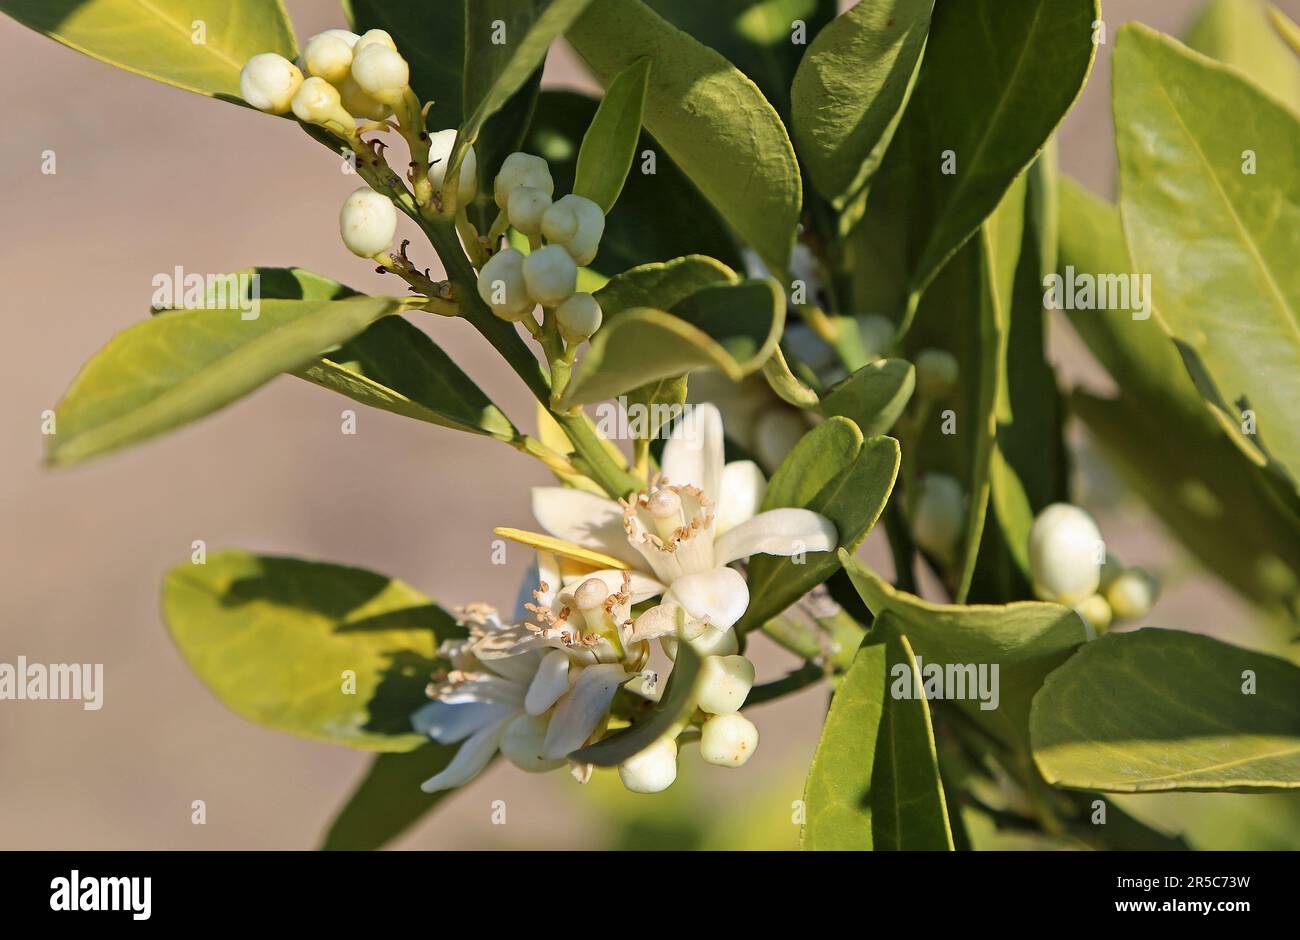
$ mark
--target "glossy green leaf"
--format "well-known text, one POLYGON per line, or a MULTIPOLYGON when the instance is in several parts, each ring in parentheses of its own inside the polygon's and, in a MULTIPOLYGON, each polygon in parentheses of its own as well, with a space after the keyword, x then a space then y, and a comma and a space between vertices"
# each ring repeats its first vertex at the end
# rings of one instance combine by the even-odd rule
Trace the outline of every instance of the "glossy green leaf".
POLYGON ((639 0, 604 0, 591 6, 567 33, 570 42, 605 86, 636 60, 650 56, 654 65, 645 103, 644 124, 713 205, 773 269, 783 269, 788 261, 801 208, 800 176, 793 148, 777 114, 752 82, 717 53, 667 22, 639 0))
POLYGON ((1084 622, 1069 608, 1054 603, 1020 602, 1003 605, 955 605, 930 603, 910 593, 899 591, 841 549, 841 560, 860 596, 877 618, 887 612, 896 616, 917 655, 928 663, 998 667, 998 707, 985 710, 981 702, 969 697, 957 703, 1002 740, 1013 745, 1026 742, 1030 704, 1044 677, 1067 657, 1070 651, 1088 638, 1084 622))
MULTIPOLYGON (((851 420, 833 416, 804 435, 773 475, 761 505, 761 511, 786 507, 806 508, 824 515, 836 526, 839 546, 852 552, 861 544, 884 508, 897 476, 900 457, 898 441, 888 437, 863 438, 862 433, 851 420)), ((758 555, 751 558, 748 566, 749 606, 736 628, 740 634, 761 626, 832 575, 840 567, 836 552, 811 552, 801 558, 758 555)))
POLYGON ((394 39, 411 70, 410 85, 421 100, 435 102, 429 117, 429 126, 435 129, 459 127, 462 119, 461 79, 465 44, 465 4, 456 0, 342 0, 344 9, 354 30, 360 34, 375 28, 386 30, 394 39))
POLYGON ((922 681, 914 655, 897 619, 887 614, 877 619, 836 691, 805 784, 804 800, 806 819, 800 843, 805 850, 953 850, 953 844, 927 700, 923 694, 916 698, 897 695, 910 672, 909 688, 922 689, 922 681))
POLYGON ((1124 227, 1136 271, 1150 274, 1157 316, 1174 337, 1189 372, 1203 396, 1234 440, 1259 462, 1268 462, 1295 481, 1300 474, 1300 423, 1295 416, 1295 402, 1300 399, 1300 247, 1300 177, 1290 156, 1300 151, 1300 118, 1232 69, 1190 51, 1173 40, 1135 23, 1121 29, 1115 49, 1114 88, 1124 227), (1258 161, 1255 174, 1245 172, 1243 150, 1254 152, 1258 161), (1243 433, 1244 411, 1254 414, 1256 433, 1243 433), (1248 138, 1223 132, 1224 127, 1250 128, 1248 138))
POLYGON ((268 299, 260 302, 257 318, 244 320, 240 309, 213 308, 166 311, 119 334, 84 366, 56 410, 57 433, 51 437, 46 459, 54 465, 68 465, 142 441, 210 414, 251 392, 279 374, 300 369, 331 348, 351 339, 377 320, 398 310, 400 302, 392 298, 353 297, 336 301, 268 299))
POLYGON ((445 193, 452 193, 459 179, 461 163, 468 148, 474 144, 488 120, 505 106, 543 63, 552 41, 565 32, 593 0, 551 0, 542 8, 532 0, 478 0, 468 6, 464 78, 466 114, 449 160, 443 188, 445 193), (494 39, 497 21, 505 23, 505 43, 496 43, 494 39))
POLYGON ((926 42, 934 0, 893 0, 887 3, 858 3, 818 33, 801 62, 792 85, 792 133, 812 181, 822 195, 838 206, 862 189, 879 165, 897 127, 914 84, 926 42))
MULTIPOLYGON (((653 138, 643 132, 637 144, 637 156, 617 203, 607 217, 599 253, 590 268, 611 277, 638 265, 697 254, 715 258, 734 269, 742 268, 742 259, 723 221, 653 138), (648 172, 647 152, 654 154, 653 172, 648 172)), ((548 159, 557 193, 573 192, 579 146, 597 110, 598 100, 571 91, 545 91, 540 95, 534 121, 522 149, 548 159)))
POLYGON ((113 66, 193 92, 242 104, 238 76, 245 62, 257 53, 274 52, 293 60, 298 53, 291 25, 281 0, 63 0, 0 0, 0 11, 67 46, 113 66))
POLYGON ((1241 70, 1261 88, 1293 108, 1300 108, 1300 62, 1270 21, 1265 4, 1259 0, 1210 0, 1186 35, 1185 42, 1190 48, 1241 70))
POLYGON ((687 643, 681 643, 661 699, 650 714, 627 728, 572 753, 569 759, 602 767, 614 767, 656 741, 673 727, 693 706, 693 692, 701 661, 697 653, 687 643))
POLYGON ((785 305, 779 286, 769 279, 753 279, 731 284, 720 284, 699 290, 675 304, 671 313, 642 306, 622 311, 598 330, 564 394, 564 404, 584 404, 601 401, 660 379, 679 376, 698 368, 718 368, 734 381, 760 368, 775 346, 784 322, 785 305))
POLYGON ((785 402, 799 408, 814 408, 822 402, 816 390, 811 387, 794 374, 784 355, 782 349, 778 346, 763 367, 763 375, 771 389, 785 402))
POLYGON ((910 400, 915 386, 915 370, 911 363, 901 359, 882 359, 864 366, 829 389, 821 401, 820 411, 827 416, 839 415, 853 420, 867 437, 883 434, 890 430, 910 400))
POLYGON ((731 268, 713 259, 700 255, 691 255, 664 262, 656 262, 640 265, 616 275, 594 294, 607 321, 624 310, 636 307, 654 307, 670 310, 688 297, 707 287, 723 284, 734 284, 740 279, 731 268))
POLYGON ((276 730, 372 751, 409 751, 427 743, 427 738, 411 730, 410 715, 428 700, 425 693, 438 644, 458 631, 452 617, 405 583, 363 570, 324 563, 230 551, 208 557, 205 564, 182 563, 169 573, 163 587, 163 615, 174 641, 191 668, 221 702, 246 719, 276 730))
POLYGON ((1100 17, 1095 0, 1061 0, 1048 4, 1033 0, 973 0, 937 4, 916 87, 867 199, 866 214, 858 228, 864 259, 877 258, 860 276, 877 282, 873 288, 875 309, 903 310, 905 322, 916 309, 923 290, 1001 201, 1008 188, 1037 155, 1080 92, 1093 62, 1092 23, 1100 17))
POLYGON ((431 795, 421 791, 420 785, 443 769, 455 753, 456 748, 430 743, 405 753, 380 753, 373 758, 365 776, 332 822, 321 847, 325 851, 370 851, 380 849, 414 825, 446 796, 455 791, 445 790, 431 795))
POLYGON ((608 214, 622 190, 636 153, 651 62, 650 58, 643 58, 631 64, 614 79, 602 100, 582 142, 577 162, 574 193, 595 201, 608 214))
POLYGON ((1050 676, 1032 703, 1031 732, 1035 760, 1044 777, 1055 786, 1121 792, 1152 792, 1168 790, 1263 790, 1300 788, 1300 666, 1197 634, 1147 628, 1131 633, 1109 634, 1085 646, 1050 676))

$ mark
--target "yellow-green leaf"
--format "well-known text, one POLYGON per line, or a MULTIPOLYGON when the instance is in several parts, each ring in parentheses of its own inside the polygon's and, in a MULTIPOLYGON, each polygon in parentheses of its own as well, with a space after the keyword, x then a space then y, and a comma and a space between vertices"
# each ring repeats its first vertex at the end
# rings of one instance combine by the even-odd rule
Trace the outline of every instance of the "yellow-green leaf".
POLYGON ((633 162, 640 133, 645 96, 651 67, 650 58, 642 58, 632 63, 615 78, 603 98, 582 142, 577 161, 574 193, 595 201, 608 214, 617 200, 633 162))

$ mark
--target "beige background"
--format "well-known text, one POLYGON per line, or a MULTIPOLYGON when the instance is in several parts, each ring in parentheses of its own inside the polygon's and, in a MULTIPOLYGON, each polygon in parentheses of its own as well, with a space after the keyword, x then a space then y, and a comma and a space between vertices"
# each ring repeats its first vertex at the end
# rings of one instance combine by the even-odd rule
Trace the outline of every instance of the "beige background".
MULTIPOLYGON (((304 266, 377 293, 397 289, 345 251, 335 231, 338 206, 357 181, 292 125, 113 70, 3 19, 0 23, 0 86, 8 89, 1 180, 6 231, 0 263, 0 295, 8 341, 0 416, 0 661, 99 662, 106 668, 105 708, 95 713, 65 702, 0 702, 0 848, 296 848, 312 846, 370 758, 359 753, 262 730, 233 715, 211 697, 184 665, 159 623, 158 592, 162 572, 187 558, 192 541, 357 564, 403 578, 449 606, 479 598, 510 607, 527 558, 515 551, 506 570, 488 564, 490 527, 530 524, 527 485, 548 480, 541 467, 504 446, 360 408, 357 436, 340 435, 340 411, 351 403, 287 376, 221 414, 146 446, 67 472, 41 470, 40 414, 55 404, 80 365, 115 333, 147 315, 153 275, 180 265, 192 272, 222 272, 253 264, 304 266), (206 800, 208 824, 191 825, 191 802, 206 800), (57 175, 41 175, 41 153, 57 153, 57 175)), ((605 786, 582 791, 564 775, 533 778, 499 765, 401 840, 403 847, 588 846, 615 844, 613 816, 627 801, 605 786), (507 825, 489 824, 490 803, 507 800, 507 825)), ((666 797, 640 797, 634 809, 652 814, 685 801, 722 820, 721 844, 789 844, 795 829, 786 819, 819 728, 825 692, 816 689, 755 712, 765 743, 745 773, 700 768, 694 754, 685 758, 684 783, 666 797), (762 826, 723 812, 739 804, 754 810, 762 826)), ((1106 535, 1124 559, 1162 565, 1174 586, 1150 618, 1155 623, 1205 629, 1246 623, 1244 610, 1171 559, 1140 514, 1127 507, 1104 516, 1106 535)), ((1090 84, 1059 135, 1065 169, 1107 194, 1113 177, 1106 45, 1090 84)), ((468 328, 439 321, 435 335, 509 414, 519 418, 532 410, 526 396, 468 328)), ((1109 30, 1135 15, 1167 31, 1181 31, 1196 3, 1112 1, 1105 6, 1109 30)), ((289 0, 300 38, 343 22, 331 1, 289 0)), ((548 82, 591 87, 563 49, 548 64, 548 82)), ((1063 335, 1057 343, 1070 375, 1086 372, 1076 345, 1063 335)), ((775 675, 787 661, 767 648, 758 655, 761 675, 775 675)))

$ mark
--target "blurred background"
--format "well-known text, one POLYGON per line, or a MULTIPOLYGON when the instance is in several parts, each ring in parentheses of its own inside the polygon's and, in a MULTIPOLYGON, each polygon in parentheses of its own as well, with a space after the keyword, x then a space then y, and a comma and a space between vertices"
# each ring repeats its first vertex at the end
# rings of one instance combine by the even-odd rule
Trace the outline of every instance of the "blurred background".
MULTIPOLYGON (((532 527, 527 487, 550 481, 541 465, 495 442, 357 407, 357 434, 340 434, 340 412, 352 403, 288 376, 219 414, 140 448, 65 472, 42 470, 40 422, 84 361, 116 333, 146 316, 158 271, 224 272, 253 264, 303 266, 370 292, 403 292, 346 251, 337 235, 337 207, 358 182, 294 126, 103 66, 0 16, 0 86, 10 89, 0 180, 7 225, 0 261, 0 304, 10 345, 0 423, 0 661, 104 663, 104 708, 90 713, 74 702, 0 701, 0 849, 284 849, 313 847, 366 768, 369 755, 260 729, 229 712, 195 679, 165 634, 159 615, 160 578, 202 539, 211 551, 235 547, 362 566, 403 579, 448 607, 479 599, 510 609, 530 558, 514 550, 504 568, 489 563, 493 525, 532 527), (194 800, 206 801, 207 824, 190 823, 194 800), (57 174, 40 173, 45 150, 56 152, 57 174)), ((764 744, 742 774, 707 766, 688 748, 677 786, 657 796, 635 796, 601 775, 584 789, 564 774, 524 775, 501 761, 396 842, 399 848, 787 848, 798 842, 791 813, 825 713, 827 691, 819 686, 753 711, 764 744), (491 823, 495 800, 507 801, 505 825, 491 823)), ((1083 438, 1076 436, 1077 490, 1120 558, 1160 573, 1166 590, 1148 623, 1210 633, 1250 646, 1263 636, 1250 608, 1191 565, 1140 506, 1128 500, 1083 438)), ((1234 800, 1230 824, 1205 823, 1194 835, 1203 846, 1300 846, 1300 806, 1286 798, 1190 795, 1140 798, 1147 815, 1196 830, 1203 808, 1234 800)), ((1114 197, 1115 163, 1109 107, 1109 44, 1101 46, 1090 82, 1058 134, 1062 168, 1098 193, 1114 197)), ((532 402, 469 327, 441 320, 432 326, 439 342, 518 423, 529 424, 532 402)), ((1133 18, 1179 36, 1201 6, 1199 0, 1105 0, 1107 36, 1133 18)), ((1105 388, 1108 381, 1062 320, 1053 323, 1052 354, 1065 381, 1105 388)), ((300 40, 345 21, 334 0, 286 0, 300 40)), ((562 45, 547 60, 546 85, 598 90, 562 45)), ((788 669, 791 659, 759 636, 750 648, 762 681, 788 669)), ((872 540, 863 552, 888 571, 887 554, 872 540)), ((1278 0, 1281 9, 1300 19, 1300 0, 1278 0)), ((412 257, 438 268, 431 251, 412 257)))

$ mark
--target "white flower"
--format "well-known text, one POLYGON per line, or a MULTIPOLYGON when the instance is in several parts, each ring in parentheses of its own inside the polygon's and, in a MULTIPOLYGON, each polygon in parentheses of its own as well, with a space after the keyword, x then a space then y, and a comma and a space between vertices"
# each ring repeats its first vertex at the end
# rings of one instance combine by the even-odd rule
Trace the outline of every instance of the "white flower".
POLYGON ((337 85, 347 77, 353 60, 353 50, 357 37, 350 42, 344 37, 331 32, 325 32, 312 37, 305 46, 302 56, 304 68, 308 75, 322 78, 331 83, 337 85))
POLYGON ((357 45, 351 67, 351 75, 361 89, 375 100, 391 106, 399 101, 409 84, 410 72, 408 63, 396 50, 380 42, 364 43, 364 35, 357 45))
POLYGON ((1066 604, 1077 604, 1097 592, 1104 553, 1104 543, 1095 522, 1084 510, 1070 504, 1058 503, 1046 507, 1035 519, 1030 531, 1028 548, 1029 562, 1035 592, 1041 599, 1066 604))
POLYGON ((487 261, 478 273, 477 286, 481 298, 492 310, 495 315, 508 321, 518 321, 531 313, 536 302, 530 297, 525 283, 523 269, 525 257, 519 250, 507 248, 500 251, 487 261))
POLYGON ((556 201, 544 214, 541 222, 542 232, 551 244, 562 245, 578 266, 590 264, 596 256, 605 226, 604 212, 598 204, 585 197, 569 194, 556 201))
POLYGON ((544 191, 548 196, 554 193, 554 185, 547 162, 543 158, 515 151, 506 157, 494 181, 494 196, 497 206, 502 209, 506 209, 510 195, 519 187, 526 186, 544 191))
POLYGON ((261 53, 251 57, 240 71, 240 91, 243 98, 255 108, 264 112, 280 115, 288 113, 294 96, 304 79, 302 72, 290 61, 275 53, 261 53))
POLYGON ((747 762, 757 748, 759 735, 753 723, 739 714, 725 714, 712 716, 702 724, 700 745, 701 755, 706 762, 721 766, 738 767, 747 762))
MULTIPOLYGON (((577 277, 577 266, 567 252, 560 246, 547 246, 529 254, 523 262, 522 272, 528 295, 534 301, 547 307, 554 307, 574 294, 576 289, 577 277)), ((518 194, 518 189, 512 199, 518 194)))
MULTIPOLYGON (((716 407, 702 403, 692 408, 672 433, 663 452, 663 476, 639 494, 618 502, 584 491, 563 487, 540 487, 533 490, 533 511, 542 527, 556 537, 620 560, 660 590, 673 589, 664 602, 682 606, 691 616, 724 631, 733 625, 749 604, 744 578, 724 566, 754 554, 790 555, 833 550, 838 542, 835 527, 826 517, 805 509, 783 508, 757 513, 767 485, 760 470, 751 460, 724 464, 722 420, 716 407)), ((619 576, 619 571, 608 571, 603 576, 619 576)))
MULTIPOLYGON (((435 132, 430 135, 429 168, 428 178, 436 191, 441 191, 458 132, 454 127, 435 132)), ((467 149, 461 164, 457 190, 457 204, 465 207, 473 200, 478 191, 477 160, 475 148, 471 144, 467 149)))
POLYGON ((397 225, 396 210, 392 202, 385 196, 365 186, 354 191, 345 202, 340 213, 340 234, 347 248, 360 257, 372 258, 391 246, 397 225))
POLYGON ((556 322, 560 333, 565 342, 571 346, 576 345, 590 338, 600 327, 603 317, 601 308, 592 294, 584 292, 574 294, 560 304, 556 309, 556 322))

